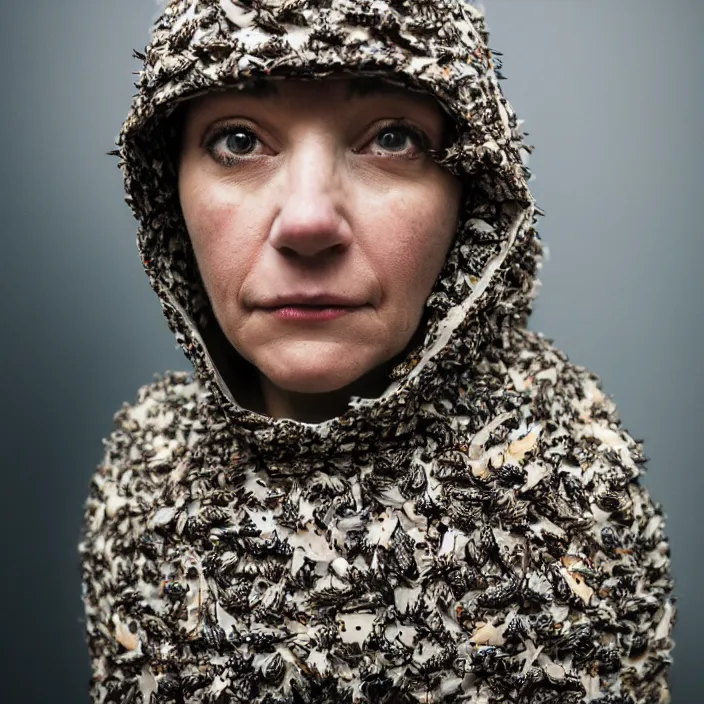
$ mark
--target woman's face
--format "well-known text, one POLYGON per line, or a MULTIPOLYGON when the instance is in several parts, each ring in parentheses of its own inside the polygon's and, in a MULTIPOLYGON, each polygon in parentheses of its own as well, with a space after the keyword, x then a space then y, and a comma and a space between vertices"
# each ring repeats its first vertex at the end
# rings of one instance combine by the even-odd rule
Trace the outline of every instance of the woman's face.
POLYGON ((443 112, 432 97, 381 84, 342 79, 314 81, 288 80, 253 84, 246 89, 206 95, 190 102, 185 119, 179 175, 180 200, 200 271, 216 317, 229 342, 277 388, 290 392, 326 393, 343 388, 403 351, 419 325, 426 299, 443 264, 456 228, 460 196, 460 183, 430 159, 425 148, 442 148, 444 125, 443 112))

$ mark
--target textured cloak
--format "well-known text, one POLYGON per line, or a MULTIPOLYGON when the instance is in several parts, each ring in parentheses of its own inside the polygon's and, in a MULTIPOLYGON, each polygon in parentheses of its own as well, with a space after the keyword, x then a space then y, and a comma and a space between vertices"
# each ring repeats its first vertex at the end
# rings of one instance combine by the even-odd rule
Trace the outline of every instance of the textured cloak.
POLYGON ((639 482, 644 460, 641 446, 621 428, 613 402, 602 393, 596 376, 572 363, 544 337, 525 330, 541 253, 520 125, 500 89, 481 13, 461 0, 178 0, 169 4, 155 25, 132 107, 118 141, 129 204, 140 222, 138 242, 147 274, 179 343, 193 364, 195 374, 171 373, 140 389, 136 404, 123 406, 90 489, 81 549, 93 702, 130 704, 468 702, 656 704, 669 701, 667 682, 674 611, 662 514, 639 482), (170 115, 181 100, 257 78, 318 77, 340 72, 381 77, 435 95, 457 125, 457 142, 433 157, 464 180, 466 197, 456 238, 428 303, 426 340, 395 369, 388 390, 377 399, 354 399, 345 415, 317 425, 270 419, 241 408, 218 372, 218 329, 195 264, 178 203, 170 115))

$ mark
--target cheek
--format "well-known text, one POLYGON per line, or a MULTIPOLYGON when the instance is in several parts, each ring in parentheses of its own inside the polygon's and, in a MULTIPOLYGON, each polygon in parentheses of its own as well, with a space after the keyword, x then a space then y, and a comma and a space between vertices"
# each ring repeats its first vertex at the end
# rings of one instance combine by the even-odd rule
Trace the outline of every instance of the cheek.
POLYGON ((253 256, 252 238, 246 234, 253 229, 248 221, 246 208, 218 195, 217 189, 199 189, 190 193, 187 197, 181 196, 182 207, 186 224, 203 281, 213 305, 217 310, 238 291, 253 256))
POLYGON ((379 208, 374 211, 387 213, 382 222, 376 221, 372 229, 384 234, 375 245, 375 258, 384 288, 398 306, 414 307, 416 316, 420 314, 423 305, 444 262, 455 231, 456 223, 456 210, 451 199, 444 192, 418 193, 412 198, 397 199, 395 208, 379 208))

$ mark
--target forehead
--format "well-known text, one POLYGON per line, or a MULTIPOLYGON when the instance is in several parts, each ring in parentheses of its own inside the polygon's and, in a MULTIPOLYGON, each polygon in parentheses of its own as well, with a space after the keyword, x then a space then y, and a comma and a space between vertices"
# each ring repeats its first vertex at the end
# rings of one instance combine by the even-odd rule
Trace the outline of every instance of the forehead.
POLYGON ((389 99, 438 108, 439 104, 433 96, 425 92, 404 87, 379 78, 371 77, 349 77, 333 75, 325 78, 307 79, 296 78, 270 79, 255 79, 222 91, 213 91, 203 94, 189 101, 191 107, 204 108, 216 107, 233 100, 246 99, 265 102, 276 103, 315 99, 319 100, 324 94, 326 104, 351 102, 360 100, 389 99))

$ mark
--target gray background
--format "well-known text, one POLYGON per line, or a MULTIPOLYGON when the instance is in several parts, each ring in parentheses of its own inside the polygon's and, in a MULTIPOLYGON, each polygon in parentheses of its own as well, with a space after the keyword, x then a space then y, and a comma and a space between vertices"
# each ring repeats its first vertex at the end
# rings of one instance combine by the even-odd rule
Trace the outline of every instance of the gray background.
MULTIPOLYGON (((84 644, 76 547, 89 478, 102 453, 100 438, 110 433, 112 413, 158 370, 186 367, 141 271, 134 243, 135 224, 124 202, 115 158, 106 157, 133 93, 133 48, 142 49, 157 5, 152 0, 3 0, 0 49, 0 181, 3 388, 0 503, 2 629, 0 667, 0 701, 6 703, 87 702, 88 662, 84 644)), ((701 453, 704 385, 701 373, 703 244, 700 231, 702 142, 704 5, 694 0, 485 0, 493 47, 505 52, 505 89, 537 147, 531 162, 536 198, 548 214, 539 227, 552 255, 542 274, 544 286, 532 325, 557 341, 574 360, 597 371, 618 404, 627 428, 644 439, 651 460, 646 483, 667 509, 680 612, 673 682, 675 704, 702 702, 704 679, 700 637, 704 624, 698 591, 703 578, 701 453)))

